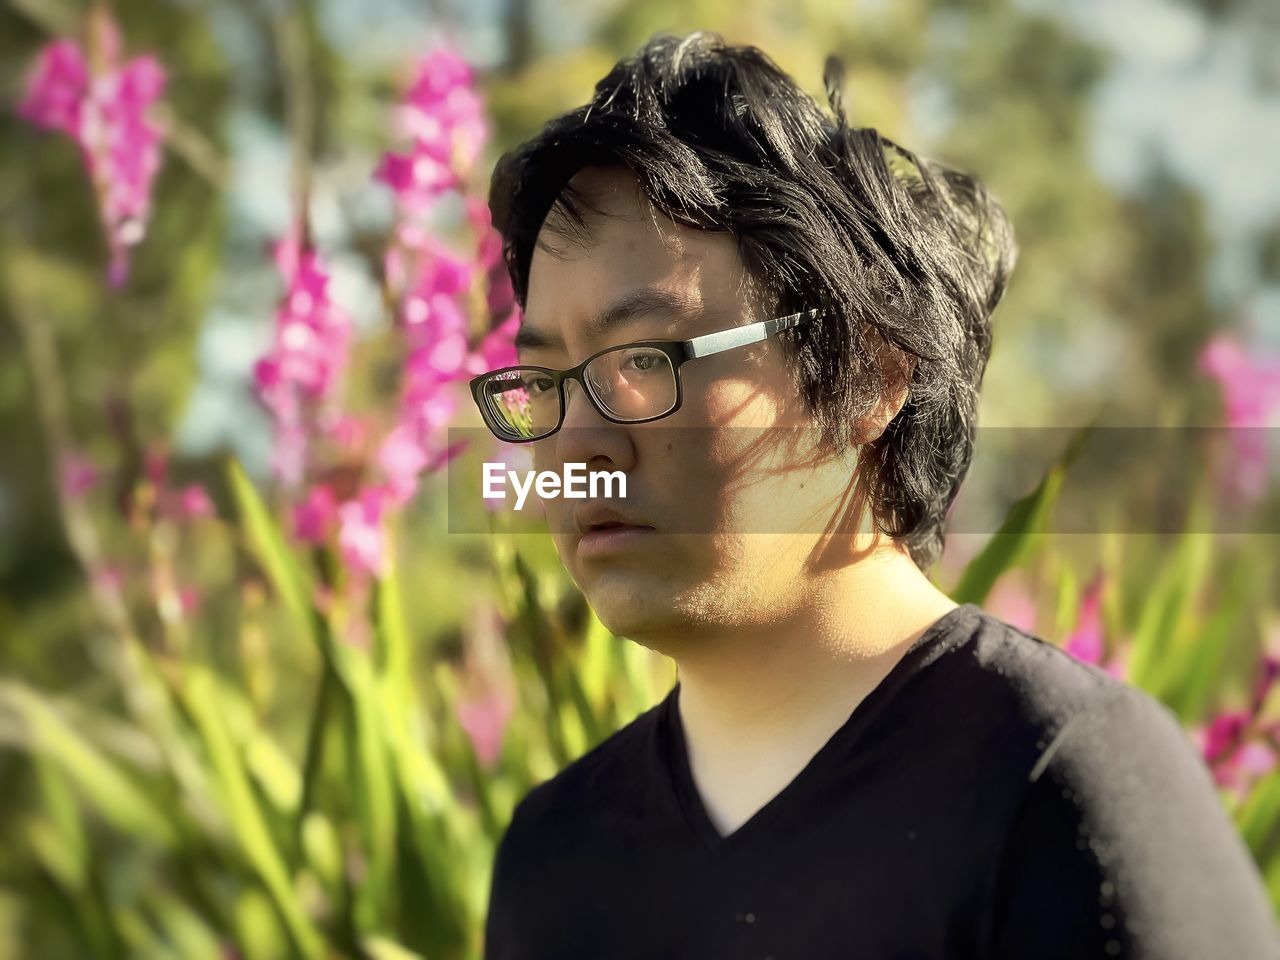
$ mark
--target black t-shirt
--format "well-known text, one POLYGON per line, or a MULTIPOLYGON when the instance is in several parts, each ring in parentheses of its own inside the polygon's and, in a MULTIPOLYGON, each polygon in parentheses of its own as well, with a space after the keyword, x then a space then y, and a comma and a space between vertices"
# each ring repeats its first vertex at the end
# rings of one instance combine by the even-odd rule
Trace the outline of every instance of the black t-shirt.
POLYGON ((655 706, 529 793, 518 805, 496 855, 486 932, 486 960, 951 960, 955 958, 1149 958, 1153 960, 1272 960, 1280 957, 1280 935, 1260 875, 1215 791, 1209 772, 1173 713, 1149 695, 966 603, 933 623, 787 786, 727 837, 721 837, 704 809, 690 772, 678 709, 679 683, 655 706))

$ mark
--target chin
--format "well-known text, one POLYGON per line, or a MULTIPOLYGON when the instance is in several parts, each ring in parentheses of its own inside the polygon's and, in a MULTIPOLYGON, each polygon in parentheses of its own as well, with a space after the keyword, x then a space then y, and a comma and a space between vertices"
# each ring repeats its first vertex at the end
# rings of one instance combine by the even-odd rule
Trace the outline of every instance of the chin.
POLYGON ((605 572, 591 577, 584 585, 583 592, 589 604, 602 624, 616 636, 635 636, 671 627, 675 618, 669 589, 660 589, 652 582, 644 583, 642 578, 625 575, 615 575, 605 572))

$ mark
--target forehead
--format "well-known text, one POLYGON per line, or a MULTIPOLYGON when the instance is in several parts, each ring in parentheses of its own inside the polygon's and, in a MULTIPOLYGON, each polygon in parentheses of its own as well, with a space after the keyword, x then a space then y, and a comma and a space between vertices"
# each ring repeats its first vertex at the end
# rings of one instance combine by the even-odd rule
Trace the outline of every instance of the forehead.
POLYGON ((707 231, 674 223, 650 205, 633 175, 620 167, 587 167, 570 181, 596 210, 586 209, 586 235, 564 235, 555 216, 543 225, 532 257, 523 326, 540 335, 539 340, 559 340, 570 344, 619 298, 650 290, 703 314, 740 313, 746 302, 746 274, 733 236, 726 232, 707 231))

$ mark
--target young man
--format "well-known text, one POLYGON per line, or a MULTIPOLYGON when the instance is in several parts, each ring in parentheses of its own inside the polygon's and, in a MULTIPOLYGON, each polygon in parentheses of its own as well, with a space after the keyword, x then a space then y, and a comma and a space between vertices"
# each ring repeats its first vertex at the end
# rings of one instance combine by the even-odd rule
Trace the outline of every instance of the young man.
POLYGON ((599 82, 594 98, 501 160, 490 199, 524 317, 518 337, 521 366, 475 379, 472 392, 498 437, 532 444, 535 468, 560 472, 569 462, 626 475, 626 498, 543 502, 562 562, 612 632, 675 658, 679 679, 666 698, 522 799, 497 853, 487 926, 486 960, 953 958, 1160 958, 1166 960, 1280 957, 1274 918, 1255 867, 1174 715, 1152 698, 934 587, 925 572, 940 552, 944 520, 970 462, 979 389, 990 348, 989 322, 1016 259, 1004 213, 978 183, 845 122, 836 62, 828 62, 833 122, 759 51, 703 34, 656 38, 599 82))

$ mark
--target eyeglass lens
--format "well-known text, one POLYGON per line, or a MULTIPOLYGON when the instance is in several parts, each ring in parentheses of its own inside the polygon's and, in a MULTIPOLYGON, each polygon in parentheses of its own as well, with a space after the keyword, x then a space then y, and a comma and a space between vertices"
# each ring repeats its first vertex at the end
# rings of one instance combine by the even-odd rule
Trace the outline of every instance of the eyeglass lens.
MULTIPOLYGON (((621 420, 642 420, 667 414, 675 405, 677 390, 675 370, 667 353, 654 347, 627 347, 601 354, 584 368, 584 378, 595 401, 611 416, 621 420)), ((501 432, 514 439, 533 439, 553 432, 560 420, 560 396, 553 379, 543 370, 518 369, 497 374, 485 383, 482 395, 491 421, 501 432)))

